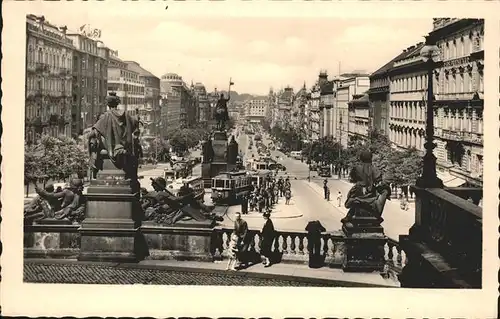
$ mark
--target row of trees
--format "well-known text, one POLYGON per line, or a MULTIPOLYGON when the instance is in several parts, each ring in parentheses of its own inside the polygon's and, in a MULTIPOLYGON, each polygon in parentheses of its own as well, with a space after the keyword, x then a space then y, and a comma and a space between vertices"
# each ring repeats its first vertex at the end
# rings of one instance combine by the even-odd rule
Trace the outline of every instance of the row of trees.
POLYGON ((65 136, 55 137, 44 135, 39 141, 33 144, 25 144, 25 184, 37 182, 44 183, 50 180, 56 181, 65 180, 76 175, 81 178, 86 176, 89 166, 89 158, 88 153, 80 142, 65 136))
POLYGON ((304 144, 300 132, 289 129, 285 129, 279 126, 271 128, 270 134, 282 143, 282 147, 286 150, 301 150, 309 163, 314 162, 327 165, 332 164, 338 173, 341 170, 348 170, 359 162, 359 156, 362 151, 367 150, 371 152, 373 156, 373 164, 382 171, 386 180, 399 186, 413 185, 422 171, 423 163, 421 154, 414 148, 402 150, 393 148, 390 141, 386 135, 376 129, 369 129, 366 137, 356 136, 358 135, 351 136, 348 142, 347 147, 343 147, 338 141, 331 136, 321 138, 313 143, 304 144))

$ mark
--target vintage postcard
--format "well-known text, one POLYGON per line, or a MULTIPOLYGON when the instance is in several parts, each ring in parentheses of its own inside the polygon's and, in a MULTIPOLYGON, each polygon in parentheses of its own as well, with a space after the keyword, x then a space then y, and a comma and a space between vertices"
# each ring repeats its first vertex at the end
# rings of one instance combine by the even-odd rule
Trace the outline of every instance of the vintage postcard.
POLYGON ((498 125, 500 23, 491 3, 405 3, 353 2, 349 3, 202 1, 192 2, 150 1, 60 2, 4 2, 2 45, 2 128, 2 310, 5 315, 54 316, 280 316, 495 317, 497 289, 498 125))

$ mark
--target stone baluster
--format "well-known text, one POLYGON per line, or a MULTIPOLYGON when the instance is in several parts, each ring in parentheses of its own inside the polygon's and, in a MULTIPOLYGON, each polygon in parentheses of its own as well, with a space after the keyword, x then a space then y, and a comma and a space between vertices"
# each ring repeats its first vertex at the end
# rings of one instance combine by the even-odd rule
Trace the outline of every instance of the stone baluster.
POLYGON ((289 252, 292 254, 296 254, 296 244, 295 242, 296 236, 295 234, 291 234, 290 237, 291 241, 290 248, 291 251, 289 252))
POLYGON ((396 247, 397 253, 396 258, 397 264, 398 266, 402 266, 402 250, 398 244, 396 247))
POLYGON ((299 235, 298 236, 299 243, 298 248, 298 254, 303 255, 304 255, 304 239, 305 235, 301 234, 299 235))
POLYGON ((287 244, 288 238, 290 236, 288 236, 284 234, 283 233, 282 238, 283 238, 282 249, 283 254, 288 254, 288 242, 287 244))
POLYGON ((275 253, 279 253, 280 252, 279 247, 280 246, 279 241, 281 236, 279 235, 281 234, 277 234, 274 240, 274 251, 275 253))
POLYGON ((388 241, 387 243, 388 251, 387 258, 385 258, 389 261, 393 261, 394 254, 393 253, 394 244, 392 242, 388 241))
POLYGON ((328 235, 324 235, 322 236, 323 246, 323 253, 326 258, 328 255, 328 239, 329 239, 328 235))

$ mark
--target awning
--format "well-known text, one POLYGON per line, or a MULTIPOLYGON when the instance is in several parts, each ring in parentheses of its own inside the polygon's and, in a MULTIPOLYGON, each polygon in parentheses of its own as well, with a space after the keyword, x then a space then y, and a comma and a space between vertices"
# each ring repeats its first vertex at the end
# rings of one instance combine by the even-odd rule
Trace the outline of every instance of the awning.
POLYGON ((452 175, 447 172, 445 172, 437 171, 437 176, 442 180, 445 187, 459 187, 466 183, 466 181, 465 180, 458 177, 452 175))

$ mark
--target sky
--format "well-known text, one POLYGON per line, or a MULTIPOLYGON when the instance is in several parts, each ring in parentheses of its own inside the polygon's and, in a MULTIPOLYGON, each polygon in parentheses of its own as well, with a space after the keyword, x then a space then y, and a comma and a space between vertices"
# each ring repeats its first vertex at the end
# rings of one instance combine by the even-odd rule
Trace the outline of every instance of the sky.
POLYGON ((97 11, 92 14, 83 10, 73 10, 62 15, 57 7, 37 7, 32 9, 33 14, 43 14, 48 21, 57 25, 65 25, 71 30, 77 30, 83 23, 102 30, 101 40, 110 48, 117 51, 121 59, 135 61, 158 77, 166 73, 175 73, 182 76, 186 84, 202 82, 210 92, 215 88, 226 90, 230 76, 235 84, 231 89, 241 93, 266 95, 271 87, 277 90, 289 85, 298 90, 305 82, 308 87, 314 84, 321 69, 326 69, 331 77, 340 73, 359 70, 370 73, 382 66, 406 48, 424 40, 424 36, 432 29, 432 19, 366 19, 346 19, 327 17, 303 18, 281 17, 277 18, 269 17, 186 16, 182 17, 155 15, 148 16, 139 10, 131 10, 125 14, 101 14, 97 11))

